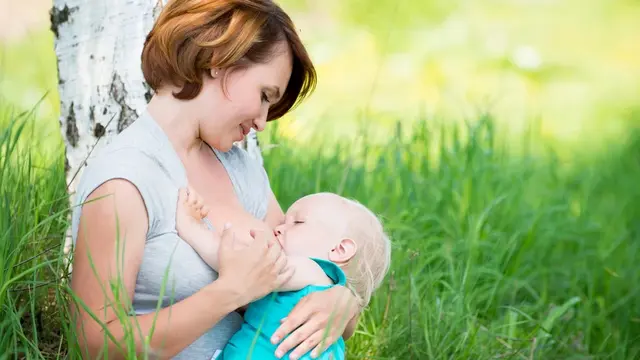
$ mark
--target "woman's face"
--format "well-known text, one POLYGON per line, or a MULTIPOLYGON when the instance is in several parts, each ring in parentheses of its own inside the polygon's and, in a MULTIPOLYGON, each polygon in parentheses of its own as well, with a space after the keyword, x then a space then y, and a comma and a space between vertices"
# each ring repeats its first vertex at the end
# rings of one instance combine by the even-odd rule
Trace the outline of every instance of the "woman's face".
POLYGON ((253 64, 249 66, 231 70, 227 75, 224 69, 212 70, 211 74, 213 78, 206 77, 201 92, 195 99, 198 114, 200 138, 211 146, 221 151, 228 151, 236 141, 241 141, 249 132, 252 127, 257 131, 264 130, 269 109, 273 105, 278 102, 286 90, 292 70, 292 55, 286 42, 281 42, 276 46, 274 54, 268 62, 261 64, 253 64), (223 91, 222 82, 225 81, 226 95, 223 91))

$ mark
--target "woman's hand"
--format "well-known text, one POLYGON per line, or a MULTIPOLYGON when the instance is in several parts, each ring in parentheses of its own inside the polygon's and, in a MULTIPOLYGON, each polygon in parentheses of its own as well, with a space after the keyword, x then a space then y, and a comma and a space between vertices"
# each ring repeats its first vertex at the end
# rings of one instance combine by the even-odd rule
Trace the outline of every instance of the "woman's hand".
POLYGON ((356 315, 359 310, 356 298, 350 290, 343 286, 334 286, 328 290, 312 293, 302 299, 284 320, 271 339, 274 344, 286 337, 276 350, 276 355, 279 359, 290 350, 297 347, 290 355, 290 359, 297 359, 313 349, 310 357, 314 358, 318 356, 337 340, 344 332, 350 320, 356 315))
POLYGON ((225 225, 222 235, 218 252, 219 264, 219 280, 225 283, 236 295, 241 306, 263 297, 281 286, 290 279, 293 273, 293 269, 287 266, 287 258, 272 232, 262 231, 253 231, 249 234, 238 234, 234 232, 230 225, 225 225))

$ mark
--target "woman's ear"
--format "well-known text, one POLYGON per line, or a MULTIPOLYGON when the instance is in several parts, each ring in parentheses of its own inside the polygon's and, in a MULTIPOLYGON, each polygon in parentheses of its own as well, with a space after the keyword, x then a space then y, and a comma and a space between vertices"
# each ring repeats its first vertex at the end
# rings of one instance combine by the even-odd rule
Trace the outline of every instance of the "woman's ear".
POLYGON ((357 246, 356 242, 348 238, 344 238, 330 250, 329 255, 329 260, 339 265, 346 264, 350 259, 354 257, 357 251, 357 246))

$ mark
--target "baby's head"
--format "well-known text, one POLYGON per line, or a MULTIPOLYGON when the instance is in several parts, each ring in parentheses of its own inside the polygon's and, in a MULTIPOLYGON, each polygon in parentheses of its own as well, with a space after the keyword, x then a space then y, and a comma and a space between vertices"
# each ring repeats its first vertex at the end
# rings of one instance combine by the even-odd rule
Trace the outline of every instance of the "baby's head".
POLYGON ((346 273, 348 285, 356 292, 363 304, 368 304, 373 291, 379 287, 389 268, 390 262, 390 242, 381 223, 375 214, 358 202, 330 193, 319 193, 303 197, 294 203, 287 211, 284 222, 274 230, 286 254, 290 255, 312 257, 331 261, 340 266, 346 273))

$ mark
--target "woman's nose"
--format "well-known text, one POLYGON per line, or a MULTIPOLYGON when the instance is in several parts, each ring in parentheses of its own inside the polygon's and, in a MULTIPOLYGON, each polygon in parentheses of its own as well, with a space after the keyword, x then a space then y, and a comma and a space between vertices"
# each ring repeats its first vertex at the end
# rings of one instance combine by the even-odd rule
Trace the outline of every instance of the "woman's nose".
POLYGON ((253 127, 256 131, 260 132, 264 130, 267 122, 261 119, 255 119, 253 123, 253 127))
POLYGON ((268 113, 268 109, 263 109, 259 117, 255 118, 253 122, 253 127, 256 131, 260 132, 264 130, 266 126, 266 121, 268 113))

